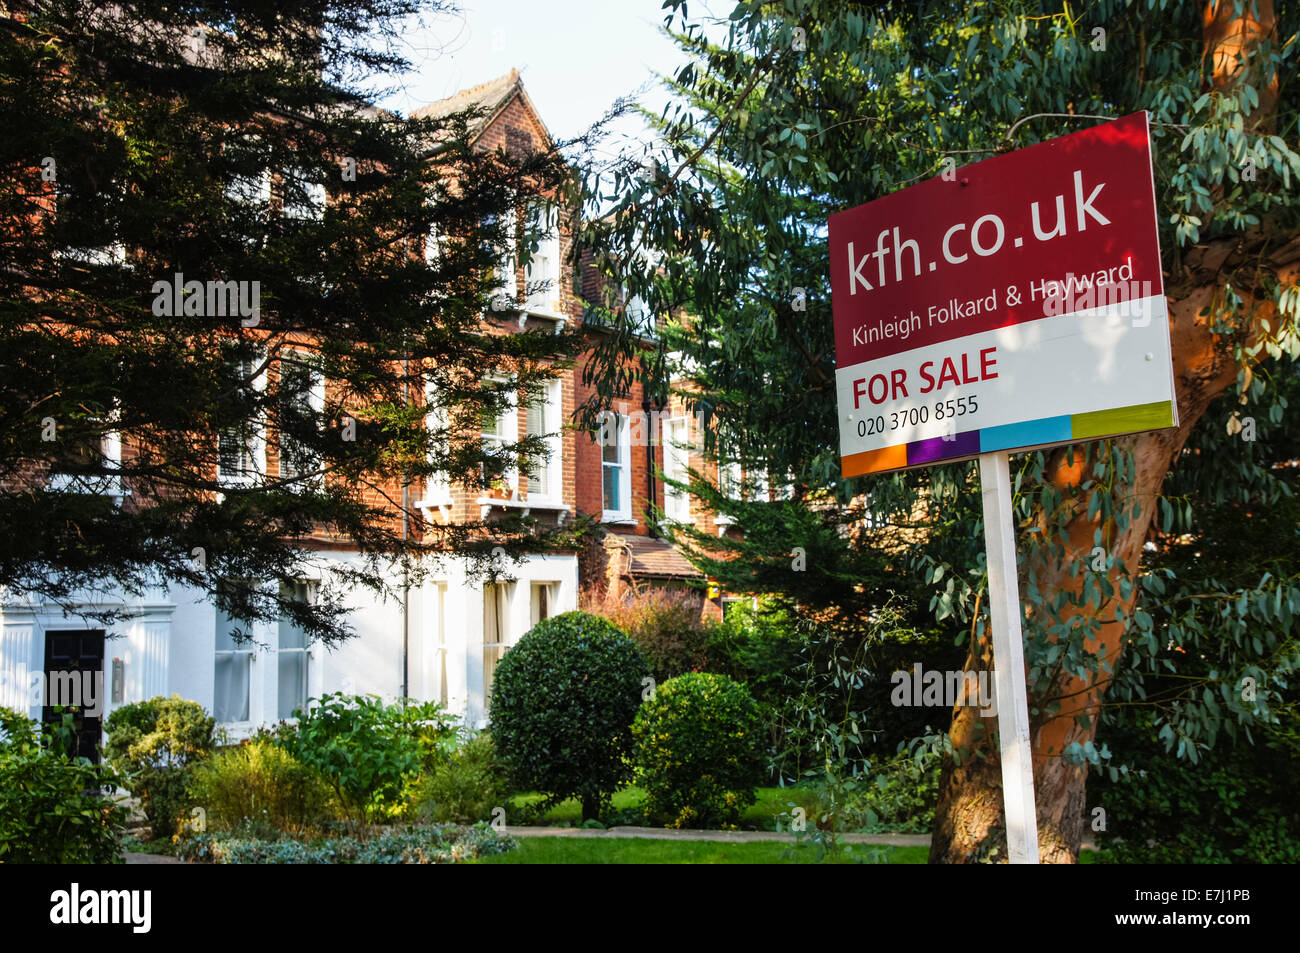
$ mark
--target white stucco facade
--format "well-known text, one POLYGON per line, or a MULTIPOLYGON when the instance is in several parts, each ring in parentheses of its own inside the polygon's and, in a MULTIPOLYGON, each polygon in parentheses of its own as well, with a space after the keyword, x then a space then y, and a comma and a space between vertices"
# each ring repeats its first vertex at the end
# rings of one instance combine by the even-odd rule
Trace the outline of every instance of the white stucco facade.
MULTIPOLYGON (((292 627, 267 621, 252 624, 252 643, 219 645, 219 622, 226 623, 204 591, 177 585, 136 598, 111 593, 74 605, 68 615, 61 606, 26 599, 0 602, 0 705, 40 719, 42 698, 38 687, 46 665, 46 643, 51 633, 104 629, 104 716, 120 705, 171 693, 198 702, 211 714, 226 709, 218 724, 231 738, 243 738, 258 727, 274 724, 299 695, 314 699, 326 693, 373 694, 391 702, 405 694, 412 699, 439 701, 473 728, 485 726, 492 663, 542 618, 577 607, 578 568, 576 555, 533 555, 507 566, 497 585, 467 576, 465 561, 446 558, 423 584, 411 588, 404 617, 399 578, 391 578, 395 595, 385 600, 366 589, 353 589, 346 600, 354 636, 339 645, 293 645, 292 627), (106 627, 77 613, 77 606, 90 604, 124 607, 132 617, 106 627)), ((305 582, 322 581, 338 563, 357 559, 354 553, 317 552, 305 582)))

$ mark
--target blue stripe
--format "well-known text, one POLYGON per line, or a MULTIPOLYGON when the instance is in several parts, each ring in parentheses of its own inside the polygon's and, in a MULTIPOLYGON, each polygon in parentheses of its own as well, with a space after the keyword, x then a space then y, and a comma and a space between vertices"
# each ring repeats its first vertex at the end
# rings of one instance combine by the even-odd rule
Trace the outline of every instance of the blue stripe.
POLYGON ((980 430, 980 452, 987 452, 1059 442, 1069 442, 1072 438, 1071 415, 1053 417, 1009 424, 980 430))

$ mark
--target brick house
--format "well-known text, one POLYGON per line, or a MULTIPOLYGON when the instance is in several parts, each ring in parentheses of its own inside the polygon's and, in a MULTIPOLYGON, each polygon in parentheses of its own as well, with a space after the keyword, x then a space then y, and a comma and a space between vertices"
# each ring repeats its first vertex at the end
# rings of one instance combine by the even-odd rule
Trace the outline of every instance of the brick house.
MULTIPOLYGON (((683 478, 686 466, 703 471, 703 457, 680 446, 699 437, 679 402, 652 408, 638 383, 617 401, 601 436, 565 426, 589 394, 578 365, 536 394, 523 394, 497 419, 484 422, 482 440, 510 442, 532 434, 546 434, 552 454, 533 474, 517 470, 486 492, 435 480, 404 495, 398 487, 384 488, 432 523, 490 517, 493 512, 521 510, 560 527, 580 515, 592 516, 602 527, 583 551, 532 553, 508 569, 511 580, 489 584, 471 577, 463 559, 440 559, 428 581, 397 600, 382 601, 362 592, 348 617, 358 636, 331 650, 312 644, 287 620, 253 625, 254 643, 236 644, 227 634, 233 625, 202 591, 176 584, 134 598, 122 592, 94 598, 132 610, 131 621, 106 634, 40 600, 0 600, 0 704, 40 718, 41 708, 31 689, 44 673, 67 666, 104 670, 105 713, 118 705, 172 692, 201 703, 234 738, 285 717, 309 698, 336 691, 441 701, 475 727, 484 725, 493 672, 503 653, 543 617, 578 607, 581 590, 618 597, 637 584, 689 586, 700 578, 687 561, 654 533, 649 508, 723 532, 727 528, 709 513, 692 512, 690 499, 666 490, 659 471, 683 478)), ((517 328, 569 326, 584 320, 586 297, 599 284, 585 267, 578 282, 564 264, 570 260, 571 227, 560 215, 527 270, 514 261, 503 262, 503 292, 514 296, 533 286, 517 328)), ((521 150, 549 147, 551 138, 514 71, 417 111, 417 115, 450 113, 473 103, 485 111, 475 135, 478 148, 521 150)), ((275 434, 261 433, 250 442, 218 447, 218 471, 236 480, 249 471, 284 474, 292 465, 275 434)), ((314 584, 336 565, 360 559, 343 541, 319 534, 303 542, 313 555, 314 578, 304 578, 294 596, 310 600, 314 584)), ((721 603, 700 593, 701 612, 717 614, 721 603)), ((313 399, 323 400, 332 382, 316 379, 313 399)), ((439 413, 436 393, 424 394, 433 422, 439 413)), ((267 371, 267 387, 283 372, 278 364, 267 371)), ((117 439, 114 452, 130 454, 129 442, 117 439)), ((104 486, 99 492, 120 493, 122 488, 104 486)), ((425 253, 438 253, 433 240, 425 253)))

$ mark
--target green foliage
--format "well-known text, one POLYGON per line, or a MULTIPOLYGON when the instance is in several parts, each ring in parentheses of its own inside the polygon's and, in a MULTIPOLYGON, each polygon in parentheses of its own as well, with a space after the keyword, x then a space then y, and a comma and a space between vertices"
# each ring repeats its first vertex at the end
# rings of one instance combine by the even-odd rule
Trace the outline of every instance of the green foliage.
MULTIPOLYGON (((418 580, 429 565, 421 532, 399 533, 388 501, 367 493, 377 481, 439 477, 480 486, 545 449, 539 435, 486 449, 472 421, 544 379, 582 344, 577 330, 500 333, 489 306, 497 284, 491 272, 511 238, 512 213, 537 196, 562 192, 572 173, 558 149, 487 150, 474 140, 483 108, 413 119, 372 107, 372 95, 411 67, 399 51, 410 20, 445 8, 444 0, 384 0, 357 4, 280 0, 272 6, 208 1, 130 5, 118 17, 70 0, 15 4, 0 39, 7 89, 1 100, 0 211, 7 267, 0 271, 0 331, 5 355, 0 407, 0 587, 67 600, 75 593, 179 581, 212 594, 233 618, 273 622, 288 613, 314 641, 335 642, 351 634, 344 606, 352 586, 391 596, 393 579, 418 580), (267 472, 232 486, 218 478, 218 434, 257 429, 291 436, 298 474, 267 472), (295 604, 280 588, 304 576, 311 560, 299 541, 324 524, 362 557, 339 563, 315 602, 295 604), (123 506, 107 492, 41 492, 38 475, 50 465, 90 486, 119 483, 144 505, 123 506), (207 302, 187 292, 183 308, 155 310, 155 282, 207 282, 207 302), (307 401, 306 359, 316 364, 345 403, 307 401), (429 427, 421 395, 434 377, 448 427, 429 427), (213 283, 241 283, 245 310, 213 301, 213 283), (224 577, 268 582, 224 595, 216 590, 224 577), (440 256, 422 253, 433 230, 446 238, 440 256), (111 460, 103 451, 110 431, 128 451, 111 460), (328 196, 316 215, 305 208, 317 186, 328 196), (481 385, 484 375, 514 376, 509 387, 481 385), (340 439, 340 418, 351 417, 357 439, 340 439), (57 441, 41 440, 46 417, 56 425, 57 441), (258 289, 259 313, 248 314, 252 288, 258 289)), ((477 518, 438 528, 439 540, 482 566, 496 545, 514 553, 556 541, 538 520, 521 516, 494 521, 491 540, 481 538, 477 518)), ((523 288, 497 315, 514 322, 522 311, 523 288)), ((82 608, 102 620, 124 617, 134 608, 82 608)), ((520 226, 517 259, 526 268, 533 242, 520 226)))
POLYGON ((43 731, 33 722, 15 711, 0 708, 0 863, 65 864, 119 864, 128 812, 102 792, 113 790, 115 779, 108 767, 94 764, 84 758, 70 759, 49 730, 43 731))
POLYGON ((646 791, 646 816, 652 823, 681 828, 734 827, 746 806, 755 802, 755 786, 762 780, 766 739, 760 709, 744 686, 721 674, 690 673, 668 680, 641 704, 632 728, 635 744, 633 755, 637 781, 646 791))
MULTIPOLYGON (((1294 135, 1300 116, 1300 12, 1294 0, 1273 3, 1278 19, 1228 86, 1209 83, 1200 5, 1150 0, 1102 0, 1065 9, 1027 0, 998 4, 846 4, 830 0, 734 4, 726 29, 714 31, 694 4, 672 0, 668 22, 689 61, 666 83, 674 101, 652 115, 664 144, 648 177, 644 154, 592 173, 589 192, 602 211, 583 230, 597 263, 663 315, 682 309, 691 319, 661 328, 663 362, 644 367, 648 386, 674 387, 690 408, 706 415, 705 448, 752 473, 762 470, 794 499, 744 498, 695 475, 689 489, 706 507, 732 516, 743 533, 719 537, 669 525, 667 534, 691 547, 695 564, 733 591, 771 592, 842 629, 891 602, 927 651, 988 636, 981 520, 974 465, 964 463, 884 476, 840 480, 826 218, 831 214, 890 194, 940 171, 1140 110, 1151 113, 1156 197, 1164 271, 1191 279, 1168 286, 1176 302, 1204 292, 1221 359, 1242 367, 1237 388, 1211 405, 1172 464, 1162 499, 1135 492, 1137 440, 1101 441, 1013 458, 1031 715, 1040 722, 1062 709, 1061 685, 1073 677, 1105 685, 1122 712, 1154 707, 1157 740, 1171 755, 1194 762, 1219 741, 1255 737, 1274 720, 1297 661, 1293 622, 1300 609, 1292 511, 1259 516, 1299 454, 1294 366, 1300 295, 1283 254, 1300 233, 1300 157, 1294 135), (1097 520, 1093 569, 1064 531, 1082 516, 1097 520), (1098 655, 1098 628, 1113 621, 1125 630, 1121 667, 1098 655), (1121 565, 1115 545, 1156 544, 1137 574, 1121 565), (1183 269, 1214 242, 1225 252, 1209 269, 1183 269), (1078 480, 1060 481, 1062 464, 1079 463, 1078 480), (1252 443, 1239 433, 1248 415, 1260 434, 1252 443), (1094 46, 1093 24, 1105 29, 1104 50, 1094 46), (1258 687, 1253 701, 1241 695, 1247 677, 1258 687), (1277 96, 1263 123, 1252 113, 1277 96)), ((856 714, 855 735, 869 738, 890 710, 863 697, 894 668, 925 656, 868 661, 847 638, 842 652, 872 672, 847 706, 843 679, 832 705, 856 714)), ((1110 749, 1089 742, 1060 754, 1109 769, 1110 749)), ((786 717, 799 771, 812 766, 810 737, 786 717)), ((860 760, 874 753, 842 732, 827 743, 860 760)), ((913 711, 894 713, 903 738, 921 733, 913 711)), ((821 710, 831 725, 852 725, 810 697, 804 711, 821 710)))
POLYGON ((222 864, 426 864, 455 863, 514 850, 514 838, 481 824, 473 827, 414 827, 387 829, 369 837, 346 836, 308 841, 287 838, 265 839, 242 832, 206 834, 185 842, 182 855, 189 860, 222 864))
POLYGON ((485 732, 473 736, 448 756, 434 765, 420 780, 414 795, 416 813, 422 818, 440 823, 472 823, 492 820, 492 809, 506 804, 508 792, 502 770, 497 763, 495 748, 490 734, 485 732))
POLYGON ((491 734, 502 762, 518 789, 544 791, 548 807, 575 795, 583 800, 584 821, 608 810, 610 795, 630 775, 626 758, 631 749, 631 729, 649 673, 644 657, 631 639, 606 620, 582 612, 567 612, 540 622, 504 655, 495 673, 490 704, 491 734))
POLYGON ((438 703, 395 703, 386 706, 378 696, 349 696, 339 692, 323 696, 306 711, 295 711, 296 725, 284 724, 277 731, 279 742, 302 764, 318 771, 333 789, 345 813, 355 822, 378 821, 398 816, 404 808, 406 783, 437 758, 440 746, 452 730, 452 721, 438 703))
POLYGON ((104 750, 106 758, 140 802, 141 808, 150 824, 154 838, 169 837, 176 833, 188 802, 187 787, 194 766, 208 757, 214 743, 214 721, 198 703, 173 696, 160 696, 114 709, 105 721, 107 740, 104 750))
POLYGON ((873 782, 862 790, 859 802, 851 807, 862 821, 861 830, 915 833, 928 833, 932 830, 935 807, 938 799, 940 775, 943 755, 952 749, 944 734, 935 734, 914 739, 909 745, 901 745, 897 755, 873 767, 873 782))
POLYGON ((795 615, 779 607, 761 604, 757 611, 741 602, 729 610, 725 618, 707 628, 705 646, 708 671, 725 675, 744 683, 756 700, 765 706, 776 706, 783 697, 784 681, 789 671, 797 664, 800 639, 795 629, 795 615))
POLYGON ((1294 793, 1300 783, 1300 738, 1293 713, 1286 731, 1269 730, 1255 745, 1222 743, 1201 757, 1194 767, 1167 757, 1158 734, 1154 715, 1147 711, 1140 724, 1120 735, 1112 735, 1111 741, 1131 753, 1123 772, 1112 779, 1107 771, 1089 785, 1089 818, 1099 822, 1098 807, 1104 811, 1105 829, 1094 833, 1104 860, 1122 863, 1263 863, 1292 864, 1300 862, 1300 822, 1294 808, 1294 793))
POLYGON ((285 831, 316 827, 331 818, 332 789, 316 769, 307 767, 268 737, 258 737, 244 744, 222 750, 194 768, 189 786, 189 794, 194 804, 204 809, 208 826, 217 829, 233 829, 249 823, 274 830, 285 831))
POLYGON ((707 627, 702 619, 699 594, 651 585, 630 596, 621 604, 596 606, 599 615, 607 619, 633 639, 642 652, 657 683, 677 675, 706 668, 710 663, 706 647, 707 627))

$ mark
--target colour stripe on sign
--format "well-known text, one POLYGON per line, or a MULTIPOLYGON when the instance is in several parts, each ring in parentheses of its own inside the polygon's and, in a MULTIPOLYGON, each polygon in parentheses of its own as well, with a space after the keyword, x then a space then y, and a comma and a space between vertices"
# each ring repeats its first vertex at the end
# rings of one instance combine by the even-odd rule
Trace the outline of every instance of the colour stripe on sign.
POLYGON ((1075 440, 1089 439, 1116 434, 1173 427, 1173 409, 1170 400, 1107 410, 1073 415, 1071 419, 1071 438, 1075 440))
POLYGON ((974 430, 954 435, 953 439, 947 440, 943 437, 930 438, 907 444, 907 462, 909 466, 922 463, 975 454, 980 452, 980 431, 974 430))
POLYGON ((842 458, 842 474, 844 478, 907 467, 907 444, 898 444, 891 446, 853 454, 842 458))
POLYGON ((1171 401, 1164 401, 1067 416, 1056 416, 960 433, 950 440, 931 438, 859 453, 843 458, 842 474, 844 478, 900 469, 920 464, 1008 449, 1061 444, 1132 432, 1173 427, 1173 409, 1171 401))
POLYGON ((1072 416, 1063 415, 980 429, 980 452, 990 452, 1012 448, 1068 441, 1073 438, 1072 416))

